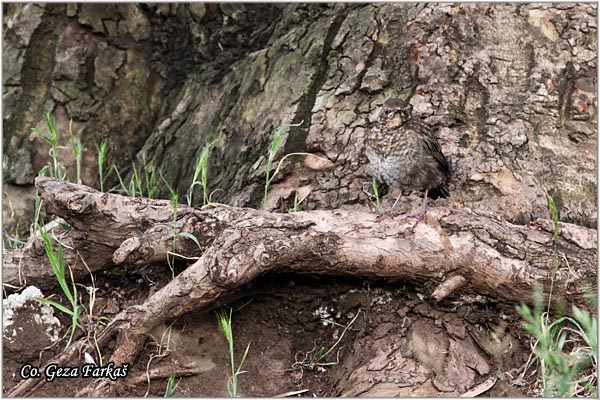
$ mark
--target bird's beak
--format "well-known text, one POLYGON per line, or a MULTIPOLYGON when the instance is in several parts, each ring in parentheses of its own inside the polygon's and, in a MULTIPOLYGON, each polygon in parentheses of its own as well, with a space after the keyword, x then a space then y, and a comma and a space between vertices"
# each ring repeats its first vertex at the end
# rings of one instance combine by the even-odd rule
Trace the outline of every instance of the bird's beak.
POLYGON ((388 120, 388 116, 382 112, 381 111, 378 117, 378 122, 380 122, 381 123, 386 121, 387 118, 388 120))

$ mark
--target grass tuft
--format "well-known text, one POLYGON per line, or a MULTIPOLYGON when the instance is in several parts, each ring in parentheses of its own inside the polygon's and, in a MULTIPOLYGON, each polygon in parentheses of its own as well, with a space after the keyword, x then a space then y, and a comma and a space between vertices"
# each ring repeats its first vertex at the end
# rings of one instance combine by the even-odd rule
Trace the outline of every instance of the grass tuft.
POLYGON ((547 307, 547 312, 550 313, 551 302, 553 293, 554 283, 558 269, 560 263, 557 256, 557 243, 559 232, 558 212, 553 199, 548 193, 547 198, 549 210, 552 218, 554 227, 553 240, 553 250, 551 279, 551 283, 547 307))
POLYGON ((272 164, 277 153, 281 145, 281 139, 286 129, 290 127, 299 127, 304 122, 302 121, 296 124, 284 124, 278 127, 276 130, 271 143, 267 160, 266 171, 265 185, 263 201, 263 208, 266 208, 267 198, 269 185, 270 185, 276 174, 277 170, 271 175, 272 168, 272 164))
POLYGON ((547 195, 548 205, 554 226, 553 239, 553 252, 549 296, 544 310, 544 294, 541 286, 536 287, 534 295, 534 306, 532 311, 525 303, 516 308, 523 320, 523 328, 534 337, 532 364, 536 361, 540 368, 539 373, 543 397, 572 397, 587 391, 595 396, 597 392, 596 386, 597 376, 597 344, 598 330, 597 317, 573 305, 572 310, 573 317, 564 316, 552 318, 550 313, 552 303, 554 283, 560 262, 557 255, 557 244, 559 233, 559 215, 552 196, 547 195), (583 371, 592 365, 594 373, 581 377, 583 371))
POLYGON ((584 391, 588 391, 595 396, 597 391, 595 385, 597 378, 596 373, 586 376, 581 376, 584 369, 591 366, 597 372, 597 343, 598 331, 597 318, 590 313, 572 305, 573 318, 563 317, 552 320, 548 312, 544 311, 543 291, 539 286, 536 290, 536 298, 533 311, 526 305, 521 305, 518 310, 523 319, 523 327, 534 337, 535 341, 533 348, 534 359, 540 367, 539 376, 541 380, 542 396, 547 397, 572 397, 584 391))
POLYGON ((301 202, 301 200, 299 200, 299 191, 297 188, 295 191, 294 199, 293 208, 289 209, 288 212, 291 213, 297 212, 300 204, 301 202))
POLYGON ((48 111, 44 109, 44 118, 48 129, 47 133, 35 128, 31 128, 34 133, 45 141, 46 143, 50 145, 50 149, 49 153, 52 159, 52 164, 44 167, 40 170, 39 175, 44 176, 47 170, 52 178, 65 179, 66 175, 66 172, 59 162, 57 153, 58 143, 58 132, 54 116, 48 111))
POLYGON ((77 328, 82 309, 78 302, 77 289, 72 272, 69 267, 71 286, 69 287, 65 274, 65 264, 62 247, 60 243, 57 244, 57 251, 55 252, 53 244, 46 229, 43 225, 39 224, 38 230, 44 243, 45 251, 52 268, 54 274, 63 292, 71 304, 71 309, 49 299, 39 298, 38 301, 52 306, 71 317, 71 325, 68 331, 69 335, 69 339, 64 349, 69 347, 75 332, 77 328))
POLYGON ((33 222, 30 227, 30 235, 34 235, 36 233, 39 223, 42 208, 43 202, 43 200, 40 195, 38 191, 36 190, 34 217, 33 222))
POLYGON ((7 182, 7 178, 10 168, 10 163, 7 155, 5 154, 3 154, 2 163, 2 181, 3 183, 7 182))
POLYGON ((136 197, 140 196, 144 197, 153 198, 158 187, 156 169, 148 163, 144 156, 141 165, 137 166, 135 162, 132 162, 131 169, 131 174, 129 182, 126 184, 115 165, 111 165, 111 171, 114 170, 119 181, 119 188, 115 187, 110 190, 115 191, 130 197, 136 197))
POLYGON ((313 348, 305 353, 303 360, 298 360, 297 358, 300 353, 296 354, 296 362, 292 366, 293 370, 304 369, 324 371, 325 367, 333 366, 339 364, 339 347, 334 360, 331 356, 333 352, 340 343, 346 333, 356 320, 360 314, 361 310, 358 309, 357 313, 344 329, 334 344, 328 349, 323 346, 318 346, 315 344, 313 348), (328 356, 330 359, 328 362, 328 356))
POLYGON ((71 145, 73 152, 75 156, 76 166, 76 184, 82 184, 81 177, 81 167, 83 148, 81 140, 73 135, 72 126, 73 121, 72 118, 69 122, 69 133, 71 140, 71 145))
POLYGON ((26 243, 26 241, 22 238, 20 236, 17 231, 14 235, 10 235, 6 229, 3 229, 3 236, 5 240, 6 244, 5 243, 5 248, 9 250, 14 250, 23 247, 26 243))
POLYGON ((238 383, 238 376, 244 372, 241 369, 245 361, 251 344, 249 342, 239 363, 236 369, 234 355, 234 344, 232 328, 232 310, 230 309, 229 315, 222 311, 217 313, 217 316, 219 327, 224 335, 228 343, 230 357, 231 371, 227 387, 227 393, 229 397, 241 397, 238 383))
POLYGON ((381 201, 378 190, 378 186, 375 178, 373 177, 372 181, 373 193, 372 197, 374 198, 376 202, 376 206, 378 211, 381 212, 382 208, 381 201))
POLYGON ((99 179, 100 191, 104 193, 104 183, 106 178, 104 175, 104 164, 106 160, 106 156, 108 149, 108 140, 104 137, 100 143, 100 144, 94 142, 95 147, 97 151, 98 157, 98 169, 99 179))
POLYGON ((210 196, 208 192, 208 162, 210 157, 210 153, 214 142, 204 145, 197 159, 193 178, 188 190, 187 200, 188 206, 192 207, 193 199, 193 193, 195 186, 201 185, 203 196, 203 205, 210 203, 210 196))
POLYGON ((168 253, 167 261, 170 269, 172 273, 172 278, 175 279, 175 260, 177 233, 177 225, 176 227, 178 210, 179 200, 178 193, 168 181, 161 175, 161 177, 167 187, 169 191, 172 204, 173 212, 173 219, 172 223, 173 233, 173 238, 172 251, 168 253))
POLYGON ((176 377, 174 373, 171 373, 168 378, 166 387, 164 397, 167 398, 173 397, 181 379, 181 377, 175 384, 175 379, 176 377))

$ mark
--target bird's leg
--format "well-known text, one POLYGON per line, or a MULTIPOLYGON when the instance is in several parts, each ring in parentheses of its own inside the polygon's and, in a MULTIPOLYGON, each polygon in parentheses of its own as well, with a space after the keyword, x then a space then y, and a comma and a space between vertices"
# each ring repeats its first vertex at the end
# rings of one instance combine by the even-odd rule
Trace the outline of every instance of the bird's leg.
POLYGON ((419 212, 416 214, 417 220, 413 228, 417 226, 417 225, 420 221, 425 215, 427 210, 428 200, 428 189, 426 189, 422 206, 419 212))
POLYGON ((423 216, 426 212, 428 203, 428 189, 426 189, 422 206, 419 212, 420 216, 422 214, 423 216))
POLYGON ((396 200, 394 204, 391 209, 388 210, 380 213, 376 218, 377 222, 378 221, 384 218, 391 217, 395 216, 401 213, 401 211, 394 210, 397 205, 399 201, 402 196, 402 191, 401 189, 396 200))
POLYGON ((393 204, 392 211, 396 207, 402 195, 402 191, 401 189, 396 200, 395 199, 395 203, 393 204))

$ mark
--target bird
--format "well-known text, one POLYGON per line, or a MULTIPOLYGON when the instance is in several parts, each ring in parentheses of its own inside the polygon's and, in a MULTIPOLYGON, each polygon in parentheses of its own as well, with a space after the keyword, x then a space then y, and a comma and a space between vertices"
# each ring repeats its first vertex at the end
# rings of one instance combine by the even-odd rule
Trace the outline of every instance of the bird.
POLYGON ((450 196, 448 185, 451 174, 449 164, 438 141, 429 127, 412 115, 412 106, 401 99, 395 98, 388 98, 383 104, 377 119, 367 138, 366 147, 366 155, 371 165, 372 173, 376 180, 401 190, 392 208, 394 210, 402 194, 402 190, 418 191, 425 192, 423 203, 418 215, 417 222, 426 214, 428 198, 446 198, 450 196))

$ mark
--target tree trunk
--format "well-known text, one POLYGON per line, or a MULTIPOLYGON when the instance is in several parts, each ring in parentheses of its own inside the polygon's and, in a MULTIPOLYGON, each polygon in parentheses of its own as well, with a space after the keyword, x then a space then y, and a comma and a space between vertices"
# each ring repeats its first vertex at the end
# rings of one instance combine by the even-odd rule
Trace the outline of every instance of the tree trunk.
MULTIPOLYGON (((302 126, 286 129, 278 156, 306 150, 332 160, 332 169, 314 168, 300 157, 288 157, 282 172, 273 183, 269 205, 290 207, 296 187, 307 195, 301 209, 334 209, 346 204, 365 205, 371 176, 362 151, 365 136, 384 98, 394 96, 410 100, 416 113, 434 127, 453 170, 451 206, 483 211, 494 210, 508 220, 521 224, 547 217, 546 192, 554 196, 562 221, 596 227, 596 33, 596 8, 595 4, 559 5, 511 4, 469 5, 408 4, 330 5, 225 5, 206 11, 202 5, 17 4, 6 6, 5 59, 4 146, 8 162, 7 185, 28 185, 48 159, 46 143, 31 135, 29 127, 43 128, 42 105, 54 111, 61 133, 59 155, 74 180, 74 162, 67 133, 69 119, 73 119, 73 134, 84 143, 82 182, 98 187, 97 154, 94 143, 109 138, 106 170, 113 162, 122 174, 130 170, 132 153, 139 169, 142 159, 176 185, 182 199, 190 184, 199 150, 207 143, 215 142, 209 170, 209 192, 216 191, 212 200, 238 206, 261 207, 266 158, 274 129, 283 123, 303 122, 302 126)), ((14 225, 27 207, 19 205, 24 195, 8 187, 4 188, 15 214, 5 207, 5 217, 14 225)), ((114 171, 106 183, 107 188, 118 183, 114 171)), ((161 180, 157 195, 168 196, 161 180)))

